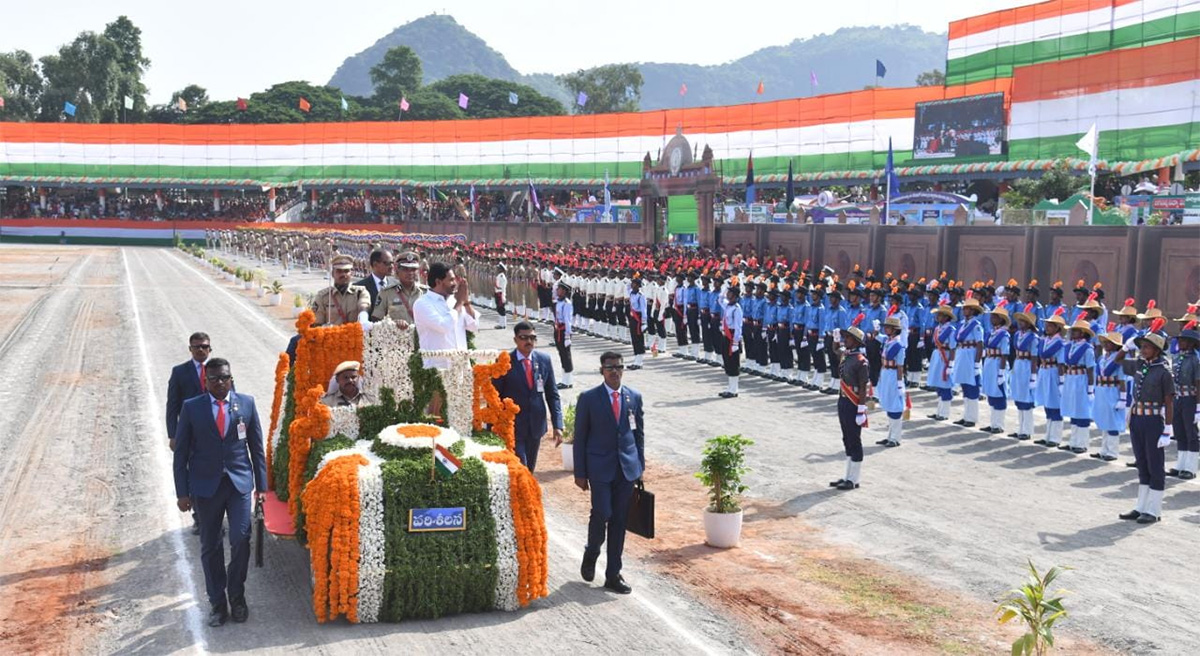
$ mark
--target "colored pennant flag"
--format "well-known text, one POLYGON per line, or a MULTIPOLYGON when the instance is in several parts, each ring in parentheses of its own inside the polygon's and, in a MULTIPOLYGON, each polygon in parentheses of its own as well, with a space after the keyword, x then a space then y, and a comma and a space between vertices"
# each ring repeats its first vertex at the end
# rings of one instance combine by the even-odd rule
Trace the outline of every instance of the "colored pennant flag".
POLYGON ((459 107, 464 110, 468 109, 469 97, 465 94, 460 92, 458 103, 459 107))
POLYGON ((899 193, 899 181, 895 172, 893 148, 891 139, 889 136, 889 145, 885 171, 887 188, 886 191, 886 197, 884 206, 883 223, 887 225, 890 209, 890 199, 899 193))
POLYGON ((764 83, 761 79, 758 84, 756 93, 759 95, 763 95, 765 89, 764 84, 764 83))
POLYGON ((5 102, 3 97, 1 95, 0 98, 0 109, 3 109, 5 106, 5 102))
POLYGON ((126 95, 123 100, 124 104, 124 108, 127 110, 132 110, 134 107, 134 102, 132 97, 126 95))
POLYGON ((311 103, 304 98, 300 97, 298 102, 298 106, 300 110, 307 113, 311 110, 311 103))
POLYGON ((1075 144, 1077 148, 1085 152, 1089 155, 1089 173, 1094 175, 1097 162, 1098 140, 1097 126, 1094 122, 1087 133, 1075 144))
POLYGON ((469 201, 473 213, 476 209, 476 197, 475 188, 473 184, 469 187, 469 201))
POLYGON ((513 92, 509 92, 509 96, 508 100, 511 105, 517 105, 519 101, 519 97, 517 93, 513 92))
POLYGON ((539 210, 543 209, 538 198, 537 192, 535 186, 530 179, 528 185, 529 187, 529 199, 533 207, 539 210))
POLYGON ((246 111, 248 108, 247 100, 243 98, 239 97, 237 100, 236 106, 238 111, 246 111))
POLYGON ((400 109, 402 112, 409 111, 410 105, 406 98, 402 97, 399 104, 400 109))
POLYGON ((72 117, 76 115, 76 105, 69 102, 64 102, 63 113, 67 114, 67 115, 72 117))
POLYGON ((442 445, 438 444, 434 450, 434 457, 437 470, 445 475, 452 476, 461 468, 461 462, 451 452, 442 445))
POLYGON ((819 86, 818 77, 814 70, 810 70, 810 86, 815 87, 819 86))
POLYGON ((679 95, 684 97, 687 93, 688 89, 686 83, 682 83, 679 91, 679 95))
POLYGON ((790 159, 789 162, 788 175, 786 185, 786 205, 789 212, 795 200, 795 191, 793 173, 793 163, 790 159))
POLYGON ((344 97, 343 95, 341 98, 341 108, 343 112, 347 111, 348 109, 348 103, 344 97))
POLYGON ((881 78, 886 77, 887 69, 881 60, 877 59, 876 62, 876 77, 881 78))
POLYGON ((179 111, 187 113, 188 108, 186 100, 181 97, 177 99, 177 107, 179 111))
POLYGON ((604 206, 604 220, 608 221, 612 213, 611 209, 612 207, 612 201, 609 183, 609 174, 606 168, 605 175, 605 180, 603 192, 604 206))
POLYGON ((586 93, 580 90, 577 95, 577 105, 583 107, 587 104, 588 97, 586 93))
POLYGON ((755 202, 756 198, 756 190, 754 178, 754 174, 752 153, 749 154, 745 184, 746 188, 746 205, 749 206, 755 202))

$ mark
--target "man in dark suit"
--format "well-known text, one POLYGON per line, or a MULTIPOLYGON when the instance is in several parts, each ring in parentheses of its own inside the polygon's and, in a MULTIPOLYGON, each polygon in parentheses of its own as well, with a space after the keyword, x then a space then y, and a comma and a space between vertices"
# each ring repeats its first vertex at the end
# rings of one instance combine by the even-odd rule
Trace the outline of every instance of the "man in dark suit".
POLYGON ((510 398, 521 408, 515 419, 515 440, 516 452, 521 461, 532 473, 535 468, 541 441, 547 430, 547 408, 551 419, 556 446, 562 442, 563 417, 559 393, 555 380, 554 367, 549 356, 534 350, 537 338, 534 326, 525 320, 514 325, 514 341, 517 347, 510 353, 511 363, 509 371, 503 376, 492 381, 501 398, 510 398))
POLYGON ((232 375, 228 361, 215 357, 206 363, 206 393, 185 401, 178 423, 174 456, 174 477, 178 508, 183 512, 189 511, 194 503, 200 521, 201 557, 210 607, 209 626, 222 626, 232 614, 234 622, 243 622, 249 617, 244 590, 250 551, 252 492, 256 491, 259 504, 266 489, 266 469, 262 432, 253 397, 232 392, 232 375), (230 561, 226 570, 220 527, 227 516, 229 525, 230 561))
MULTIPOLYGON (((170 449, 174 451, 176 443, 175 436, 179 417, 184 401, 205 393, 205 364, 211 352, 211 344, 209 336, 202 332, 195 332, 189 338, 189 349, 193 357, 185 362, 173 367, 168 384, 166 410, 166 423, 170 449)), ((199 521, 194 511, 193 514, 193 534, 199 534, 199 521)))
POLYGON ((630 594, 631 588, 621 576, 623 550, 628 512, 635 482, 640 481, 645 467, 643 403, 640 393, 621 384, 624 369, 623 358, 619 353, 609 351, 601 355, 601 372, 605 383, 581 394, 576 405, 574 456, 576 485, 585 491, 591 490, 591 511, 588 530, 588 540, 581 568, 581 576, 588 582, 593 580, 601 545, 608 541, 606 570, 604 587, 622 594, 630 594))
POLYGON ((393 273, 394 257, 389 250, 377 248, 369 254, 369 264, 371 271, 368 275, 354 284, 366 288, 369 294, 371 303, 368 314, 373 312, 378 301, 379 291, 392 282, 389 276, 393 273))

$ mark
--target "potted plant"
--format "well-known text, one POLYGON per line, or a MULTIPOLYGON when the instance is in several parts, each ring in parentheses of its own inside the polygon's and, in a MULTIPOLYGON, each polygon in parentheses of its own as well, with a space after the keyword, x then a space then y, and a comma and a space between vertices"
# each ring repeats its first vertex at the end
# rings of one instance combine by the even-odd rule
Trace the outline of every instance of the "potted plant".
POLYGON ((250 270, 245 270, 242 277, 243 289, 248 290, 252 289, 254 285, 253 274, 250 270))
POLYGON ((563 441, 560 450, 562 458, 563 469, 567 471, 574 471, 573 443, 574 439, 574 428, 576 412, 576 405, 572 403, 567 406, 564 415, 563 441))
POLYGON ((245 270, 241 267, 236 267, 232 273, 230 280, 231 282, 240 283, 244 280, 244 276, 245 270))
POLYGON ((268 291, 265 285, 267 275, 266 271, 260 268, 256 268, 251 271, 251 280, 254 286, 257 290, 257 296, 260 298, 264 297, 268 291))
POLYGON ((293 299, 293 318, 297 317, 303 312, 305 305, 303 297, 301 294, 296 294, 293 299))
POLYGON ((270 305, 275 306, 280 306, 282 303, 283 284, 278 280, 274 280, 269 288, 270 296, 270 305))
POLYGON ((739 546, 743 515, 739 500, 740 495, 748 489, 742 482, 742 476, 750 470, 745 465, 745 448, 754 442, 739 435, 713 437, 708 440, 704 449, 700 471, 694 475, 709 489, 710 506, 704 512, 706 543, 713 547, 726 548, 739 546))

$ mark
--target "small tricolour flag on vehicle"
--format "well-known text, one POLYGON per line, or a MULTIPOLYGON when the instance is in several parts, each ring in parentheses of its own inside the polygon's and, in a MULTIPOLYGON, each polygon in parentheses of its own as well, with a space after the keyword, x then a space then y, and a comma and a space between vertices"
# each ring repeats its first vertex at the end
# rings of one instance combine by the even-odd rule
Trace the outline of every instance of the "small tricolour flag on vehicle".
POLYGON ((447 449, 441 445, 436 445, 434 452, 435 464, 438 471, 451 476, 455 474, 461 466, 461 462, 447 449))

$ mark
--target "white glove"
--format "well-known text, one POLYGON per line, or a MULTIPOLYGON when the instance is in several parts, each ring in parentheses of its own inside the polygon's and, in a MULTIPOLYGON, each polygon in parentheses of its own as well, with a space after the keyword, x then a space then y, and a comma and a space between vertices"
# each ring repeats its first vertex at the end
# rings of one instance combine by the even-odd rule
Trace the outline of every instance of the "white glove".
POLYGON ((1124 344, 1122 350, 1129 354, 1133 354, 1137 352, 1138 348, 1135 342, 1136 338, 1129 338, 1124 344))
POLYGON ((863 426, 867 421, 867 409, 865 405, 858 405, 858 412, 856 415, 855 421, 858 426, 863 426))
POLYGON ((978 378, 980 378, 982 374, 982 368, 980 364, 976 362, 974 369, 974 375, 978 378))
POLYGON ((823 340, 819 339, 818 338, 817 344, 815 350, 818 352, 824 349, 825 347, 823 340))
POLYGON ((360 311, 358 318, 359 323, 361 324, 363 328, 364 334, 369 333, 370 330, 373 324, 370 321, 368 313, 365 311, 360 311))
POLYGON ((800 348, 807 348, 809 345, 809 341, 805 337, 800 344, 800 348))
POLYGON ((1094 400, 1095 392, 1094 387, 1089 385, 1087 389, 1087 395, 1089 399, 1090 400, 1094 400))
POLYGON ((872 319, 873 332, 879 332, 880 328, 880 321, 877 319, 873 320, 872 319))
POLYGON ((1126 402, 1124 393, 1120 393, 1114 407, 1118 411, 1126 409, 1126 402))
POLYGON ((1164 425, 1163 431, 1158 441, 1157 446, 1159 448, 1165 447, 1173 440, 1173 426, 1169 423, 1164 425))
POLYGON ((737 353, 740 349, 740 345, 735 343, 731 347, 731 353, 737 353))
POLYGON ((857 413, 863 415, 865 415, 868 411, 868 407, 865 405, 858 405, 857 408, 857 413))
POLYGON ((905 394, 905 387, 903 381, 897 380, 897 391, 902 398, 905 394))
POLYGON ((1198 429, 1200 429, 1200 408, 1198 408, 1194 416, 1194 422, 1198 429))
POLYGON ((840 330, 835 329, 833 333, 833 339, 834 343, 839 344, 842 342, 840 330))
POLYGON ((923 338, 918 340, 917 348, 922 349, 926 348, 925 347, 925 342, 923 338))
POLYGON ((564 340, 564 346, 566 347, 570 347, 572 342, 571 341, 570 337, 566 337, 564 340))

